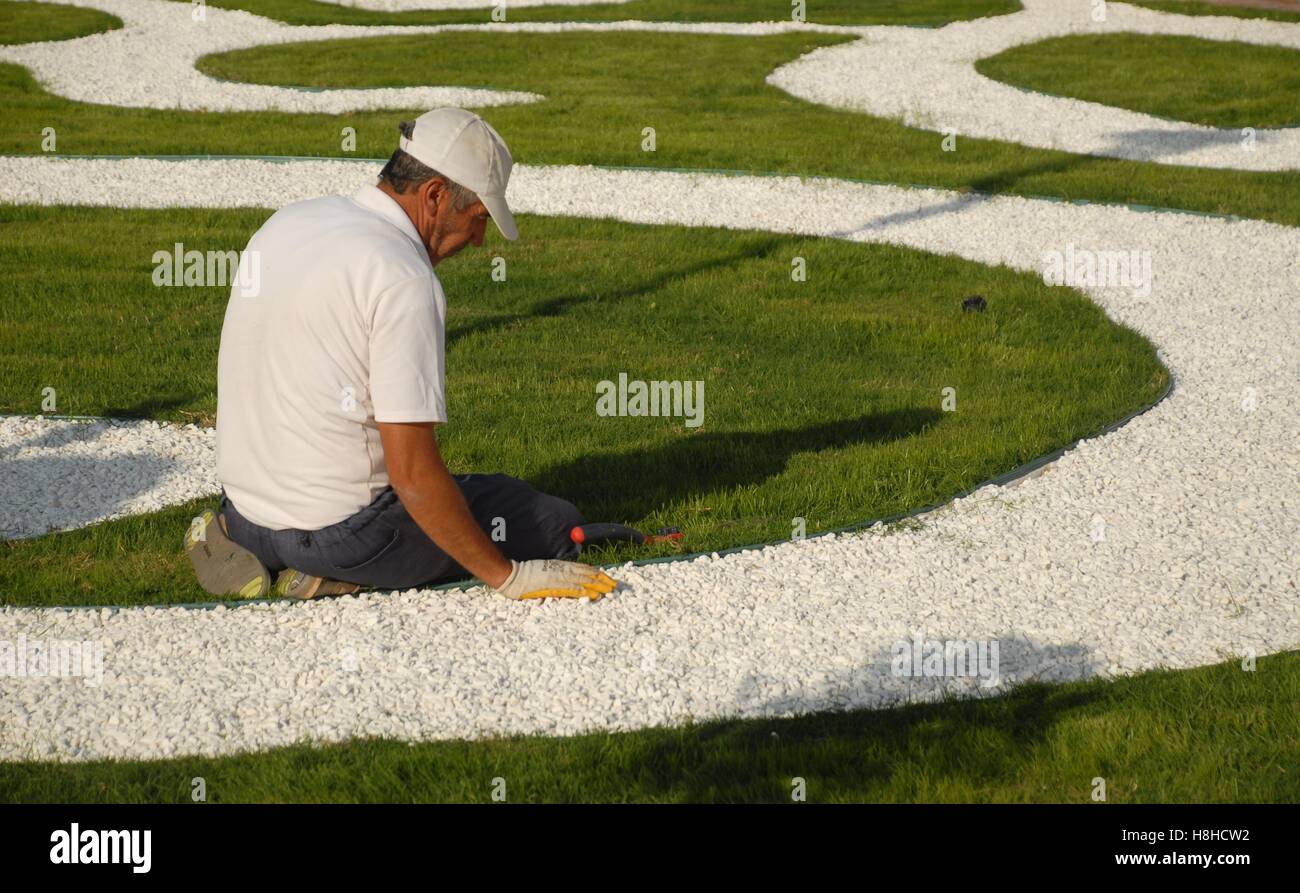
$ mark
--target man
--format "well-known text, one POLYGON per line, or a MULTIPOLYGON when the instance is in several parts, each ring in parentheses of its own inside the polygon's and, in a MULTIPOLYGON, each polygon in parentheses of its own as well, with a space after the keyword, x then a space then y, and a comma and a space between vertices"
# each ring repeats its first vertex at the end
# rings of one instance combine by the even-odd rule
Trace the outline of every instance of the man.
POLYGON ((257 257, 260 275, 256 294, 233 288, 222 329, 218 368, 217 471, 223 490, 220 514, 204 512, 192 527, 185 544, 201 584, 211 593, 259 597, 270 591, 273 572, 277 593, 305 598, 356 591, 361 585, 405 589, 469 572, 509 598, 601 597, 617 583, 593 567, 567 560, 578 556, 568 532, 583 521, 575 506, 504 475, 451 476, 440 455, 435 426, 445 422, 444 343, 445 295, 433 268, 468 245, 482 246, 489 216, 507 240, 519 235, 504 196, 513 161, 499 134, 480 117, 465 110, 443 107, 402 125, 399 145, 378 179, 350 198, 333 196, 291 204, 275 213, 250 240, 245 257, 257 257))

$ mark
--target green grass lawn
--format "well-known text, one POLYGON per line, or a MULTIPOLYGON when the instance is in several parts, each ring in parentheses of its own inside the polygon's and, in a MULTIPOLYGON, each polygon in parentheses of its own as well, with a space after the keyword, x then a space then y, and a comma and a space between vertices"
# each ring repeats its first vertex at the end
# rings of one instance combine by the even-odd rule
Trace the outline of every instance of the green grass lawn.
MULTIPOLYGON (((521 215, 522 240, 467 253, 438 268, 448 296, 449 424, 442 434, 445 455, 455 471, 506 471, 575 501, 590 519, 685 528, 690 551, 790 538, 796 516, 816 532, 927 505, 1095 431, 1158 397, 1168 378, 1148 341, 1112 322, 1078 291, 1045 286, 1040 277, 895 247, 702 228, 659 227, 521 215), (595 412, 596 385, 624 373, 631 379, 705 381, 704 425, 689 429, 682 418, 599 417, 595 412), (986 313, 963 313, 960 302, 974 292, 987 297, 986 313), (506 258, 508 281, 490 280, 492 254, 506 258), (957 412, 940 411, 945 387, 957 389, 957 412), (807 282, 791 281, 794 257, 806 259, 807 282)), ((11 248, 0 257, 7 293, 0 314, 0 413, 37 413, 45 386, 57 389, 60 413, 144 417, 210 423, 215 410, 216 357, 227 289, 153 287, 151 254, 178 241, 201 250, 240 249, 267 211, 3 208, 0 215, 11 248)), ((17 603, 128 603, 203 600, 178 549, 192 506, 1 546, 0 599, 17 603)))
POLYGON ((9 0, 0 0, 0 46, 43 41, 63 40, 102 32, 122 27, 121 19, 97 10, 63 5, 52 8, 51 4, 31 2, 13 2, 9 0))
POLYGON ((205 779, 209 802, 491 802, 492 778, 504 778, 509 802, 791 802, 792 778, 805 778, 808 802, 1092 802, 1093 778, 1105 778, 1108 802, 1300 802, 1300 711, 1300 652, 1260 658, 1254 672, 1244 672, 1239 661, 1179 672, 1153 672, 1112 681, 1022 686, 998 698, 770 720, 728 721, 619 734, 424 743, 366 740, 326 746, 298 746, 233 757, 76 764, 0 763, 0 802, 189 802, 192 778, 205 779))
POLYGON ((1291 22, 1300 21, 1300 12, 1251 7, 1231 6, 1201 2, 1197 0, 1125 0, 1132 5, 1144 7, 1159 11, 1187 15, 1207 15, 1265 19, 1291 22))
MULTIPOLYGON (((791 19, 791 3, 786 0, 634 0, 630 3, 571 7, 555 6, 508 9, 509 22, 546 21, 617 21, 621 20, 707 22, 787 21, 791 19)), ((951 22, 1015 12, 1022 8, 1018 0, 811 0, 806 5, 806 22, 825 24, 872 24, 935 27, 951 22)), ((480 23, 489 21, 490 9, 388 13, 369 11, 307 0, 210 0, 213 7, 244 10, 291 24, 405 24, 480 23)), ((1133 0, 1132 5, 1189 15, 1213 15, 1300 21, 1300 14, 1283 11, 1214 5, 1188 0, 1133 0)))
MULTIPOLYGON (((508 22, 549 21, 620 21, 627 20, 699 22, 791 21, 792 9, 791 0, 635 0, 631 2, 584 6, 507 7, 508 22)), ((938 26, 949 22, 1014 12, 1022 8, 1018 0, 810 0, 806 4, 806 22, 825 24, 872 24, 938 26)), ((230 9, 239 9, 293 24, 313 25, 332 23, 357 24, 405 24, 490 23, 492 9, 433 10, 392 13, 371 11, 305 0, 216 0, 208 5, 230 9)))
POLYGON ((1225 128, 1268 128, 1300 125, 1300 50, 1175 36, 1121 34, 1066 36, 1015 47, 975 64, 978 71, 990 78, 1035 91, 1076 98, 1202 125, 1225 128))

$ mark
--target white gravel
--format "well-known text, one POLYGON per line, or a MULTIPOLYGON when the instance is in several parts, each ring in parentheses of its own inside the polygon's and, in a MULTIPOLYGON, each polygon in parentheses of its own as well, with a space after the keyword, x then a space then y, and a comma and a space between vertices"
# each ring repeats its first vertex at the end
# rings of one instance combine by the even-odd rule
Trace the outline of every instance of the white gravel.
MULTIPOLYGON (((1123 287, 1084 289, 1115 318, 1152 338, 1177 382, 1170 398, 1113 434, 1087 442, 1015 488, 988 488, 925 517, 922 529, 818 539, 720 558, 621 570, 622 589, 601 603, 511 604, 486 591, 404 594, 212 611, 0 609, 0 639, 91 640, 105 643, 102 685, 66 679, 20 679, 0 687, 0 758, 85 759, 244 751, 295 742, 377 735, 412 740, 636 728, 694 718, 775 716, 816 709, 875 706, 973 688, 967 679, 893 676, 889 662, 894 643, 911 638, 999 641, 1002 680, 1059 679, 1205 664, 1231 655, 1273 652, 1300 646, 1296 548, 1300 348, 1300 231, 1267 223, 841 182, 519 165, 509 187, 512 206, 525 213, 744 228, 898 244, 1026 270, 1042 270, 1043 252, 1067 247, 1151 251, 1154 285, 1144 300, 1123 287)), ((0 200, 163 206, 275 205, 304 195, 350 190, 375 168, 346 162, 100 161, 0 158, 0 200)))
POLYGON ((70 4, 109 12, 122 20, 124 28, 76 39, 0 47, 0 60, 25 65, 47 91, 75 101, 116 106, 217 112, 270 110, 333 113, 369 109, 436 107, 442 105, 482 107, 538 101, 541 96, 525 92, 455 87, 429 87, 317 90, 226 82, 203 75, 193 67, 200 56, 260 45, 410 33, 418 29, 384 26, 289 26, 246 12, 204 7, 204 21, 194 21, 191 4, 156 0, 73 0, 70 4))
POLYGON ((190 425, 172 425, 144 420, 70 420, 43 418, 0 417, 0 539, 16 539, 80 527, 97 521, 149 512, 217 492, 214 430, 190 425))
MULTIPOLYGON (((1300 48, 1300 24, 1217 16, 1181 16, 1108 1, 1105 22, 1092 21, 1093 4, 1084 0, 1022 0, 1025 9, 1019 13, 950 24, 936 30, 895 27, 863 28, 864 40, 816 50, 776 69, 766 80, 796 97, 833 107, 901 120, 910 126, 938 131, 951 129, 961 136, 1003 140, 1041 148, 1168 164, 1265 171, 1300 168, 1300 128, 1256 129, 1252 145, 1239 130, 1209 128, 1095 103, 1031 92, 988 79, 974 71, 974 62, 1015 46, 1064 35, 1127 32, 1174 35, 1300 48)), ((1149 64, 1160 67, 1161 59, 1153 54, 1149 64)))
POLYGON ((220 112, 269 110, 330 113, 389 108, 429 108, 448 104, 476 108, 541 101, 544 97, 529 92, 457 87, 314 89, 226 82, 199 73, 193 65, 202 56, 255 46, 389 35, 430 34, 445 31, 486 31, 546 33, 565 31, 653 31, 748 36, 795 31, 857 31, 834 26, 790 23, 687 23, 630 21, 602 23, 500 23, 429 26, 291 26, 242 11, 206 7, 204 21, 193 21, 191 4, 156 0, 72 0, 67 4, 102 10, 121 18, 124 28, 76 39, 0 47, 0 61, 25 65, 48 92, 77 101, 114 106, 220 112))

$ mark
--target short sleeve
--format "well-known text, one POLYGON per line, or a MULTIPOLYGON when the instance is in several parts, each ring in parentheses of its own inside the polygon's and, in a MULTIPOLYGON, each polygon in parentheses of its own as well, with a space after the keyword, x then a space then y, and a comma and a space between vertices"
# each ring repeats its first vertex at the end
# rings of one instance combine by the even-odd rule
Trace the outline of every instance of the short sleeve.
POLYGON ((374 303, 369 339, 370 394, 376 422, 446 422, 444 361, 445 299, 436 277, 420 276, 396 283, 380 294, 374 303))

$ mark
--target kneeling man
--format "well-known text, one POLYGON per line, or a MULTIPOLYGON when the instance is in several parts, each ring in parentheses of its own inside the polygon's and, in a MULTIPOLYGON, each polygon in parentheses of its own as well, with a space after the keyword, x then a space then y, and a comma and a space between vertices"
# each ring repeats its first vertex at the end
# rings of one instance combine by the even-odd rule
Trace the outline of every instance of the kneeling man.
POLYGON ((481 246, 489 216, 507 240, 518 235, 504 196, 513 161, 498 132, 471 111, 443 107, 402 125, 400 144, 374 184, 349 197, 334 196, 290 204, 273 215, 252 238, 245 251, 260 264, 256 293, 233 288, 222 328, 218 370, 217 471, 223 488, 220 513, 206 512, 194 524, 185 542, 200 581, 209 592, 257 597, 269 593, 274 573, 277 593, 301 597, 354 592, 362 585, 400 590, 470 573, 510 598, 601 597, 617 583, 593 567, 571 561, 578 554, 568 532, 583 520, 575 506, 503 474, 452 477, 440 456, 435 426, 446 421, 444 369, 445 294, 433 268, 468 245, 481 246), (500 548, 485 531, 504 530, 500 548))

